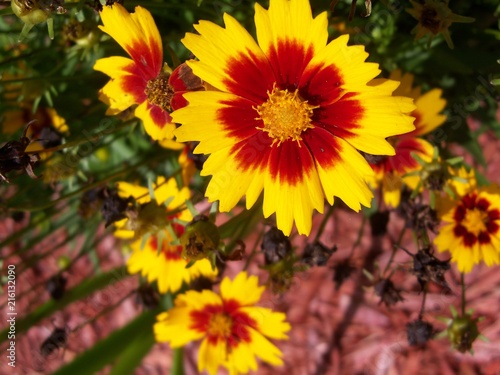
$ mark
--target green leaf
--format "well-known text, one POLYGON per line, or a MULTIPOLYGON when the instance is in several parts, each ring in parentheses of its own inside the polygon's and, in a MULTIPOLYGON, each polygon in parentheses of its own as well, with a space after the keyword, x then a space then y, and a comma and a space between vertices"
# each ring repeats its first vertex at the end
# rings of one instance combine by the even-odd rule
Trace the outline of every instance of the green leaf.
POLYGON ((132 340, 119 356, 113 367, 109 375, 132 375, 135 373, 135 369, 139 366, 143 359, 149 352, 155 343, 153 328, 153 324, 144 333, 140 334, 132 340))
POLYGON ((119 358, 116 365, 117 369, 112 371, 112 374, 132 374, 136 366, 147 353, 154 343, 153 332, 153 325, 160 310, 157 309, 144 312, 126 326, 113 332, 109 336, 95 344, 94 346, 54 373, 54 375, 86 375, 96 373, 104 367, 119 358), (128 365, 132 367, 124 367, 128 365))
MULTIPOLYGON (((19 334, 27 330, 45 318, 50 316, 57 311, 61 310, 71 303, 84 298, 96 291, 104 288, 126 277, 131 276, 127 272, 125 267, 119 267, 109 272, 98 275, 91 279, 82 281, 79 285, 70 290, 69 289, 59 301, 51 300, 40 306, 26 316, 16 321, 16 334, 19 334)), ((0 343, 7 339, 7 329, 5 329, 0 332, 0 343)))
POLYGON ((484 157, 483 150, 476 138, 472 138, 466 142, 465 142, 461 145, 473 156, 475 160, 483 166, 486 167, 486 161, 484 157))

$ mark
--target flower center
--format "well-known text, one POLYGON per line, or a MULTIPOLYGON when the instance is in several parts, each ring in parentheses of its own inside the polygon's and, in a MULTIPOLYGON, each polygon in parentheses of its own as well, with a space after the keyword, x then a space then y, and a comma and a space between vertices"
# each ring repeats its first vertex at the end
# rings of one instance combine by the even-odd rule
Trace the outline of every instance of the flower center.
POLYGON ((159 72, 161 73, 155 78, 148 81, 145 90, 145 94, 147 95, 147 99, 149 103, 156 105, 168 112, 172 112, 171 101, 174 94, 174 90, 172 86, 168 83, 169 78, 169 74, 163 72, 159 72))
POLYGON ((216 337, 222 337, 227 338, 230 336, 233 323, 231 317, 226 314, 222 313, 215 313, 211 318, 208 327, 207 332, 209 336, 216 337))
POLYGON ((439 16, 436 10, 432 7, 425 6, 423 10, 421 16, 420 21, 423 27, 424 27, 430 31, 435 35, 439 32, 440 26, 440 21, 439 16))
POLYGON ((467 229, 470 232, 476 235, 482 232, 487 231, 486 223, 488 222, 488 214, 484 211, 476 208, 466 211, 465 217, 462 223, 467 229))
POLYGON ((311 105, 306 101, 302 100, 299 95, 297 90, 291 92, 274 87, 273 91, 268 93, 268 100, 254 109, 258 112, 259 116, 256 120, 262 120, 265 126, 259 129, 267 133, 273 140, 273 145, 277 142, 278 146, 283 142, 289 139, 300 142, 302 133, 307 130, 314 127, 311 123, 311 117, 314 109, 320 107, 311 105))

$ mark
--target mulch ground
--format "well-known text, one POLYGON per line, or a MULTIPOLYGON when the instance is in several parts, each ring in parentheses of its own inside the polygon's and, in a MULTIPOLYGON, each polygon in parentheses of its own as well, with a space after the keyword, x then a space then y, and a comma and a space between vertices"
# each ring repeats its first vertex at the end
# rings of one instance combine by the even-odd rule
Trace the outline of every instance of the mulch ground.
MULTIPOLYGON (((361 215, 341 209, 334 212, 320 240, 327 246, 337 245, 338 249, 325 267, 316 267, 295 276, 290 292, 280 296, 266 292, 261 304, 286 313, 292 327, 289 340, 277 343, 283 352, 285 365, 276 369, 261 364, 257 374, 317 375, 326 374, 407 375, 462 374, 500 375, 500 268, 479 266, 466 276, 467 292, 467 308, 474 308, 474 316, 485 317, 479 323, 480 332, 488 338, 487 342, 478 340, 473 344, 474 354, 454 352, 446 339, 435 339, 420 347, 409 347, 405 324, 417 318, 422 300, 416 278, 409 273, 411 258, 403 252, 398 252, 393 263, 396 270, 392 278, 397 288, 402 290, 404 301, 389 307, 382 304, 360 269, 365 268, 375 276, 379 275, 389 260, 392 246, 401 231, 402 224, 397 215, 391 214, 388 235, 381 237, 373 237, 367 224, 359 246, 352 252, 361 223, 361 215), (333 266, 347 259, 355 270, 347 280, 337 289, 333 279, 333 266)), ((27 333, 16 338, 16 368, 7 367, 6 344, 1 345, 0 374, 49 374, 134 318, 142 309, 133 292, 138 285, 137 277, 130 277, 82 301, 76 302, 30 329, 27 333), (57 326, 68 331, 68 346, 55 350, 44 359, 40 351, 41 344, 57 326)), ((57 271, 57 258, 63 254, 75 255, 77 250, 63 246, 17 275, 17 309, 21 316, 51 298, 43 285, 57 271)), ((452 291, 446 292, 439 286, 431 284, 423 317, 437 330, 444 330, 445 324, 437 318, 450 315, 450 305, 460 308, 460 276, 453 266, 445 277, 452 291)), ((140 375, 169 374, 171 355, 168 345, 158 343, 135 372, 140 375)), ((21 242, 0 250, 4 265, 15 263, 21 271, 23 262, 29 257, 43 254, 51 250, 56 240, 66 235, 62 229, 52 238, 47 238, 22 258, 13 254, 20 248, 21 242)), ((500 144, 492 134, 484 133, 480 139, 489 167, 483 171, 492 182, 499 182, 500 144)), ((120 244, 110 235, 96 249, 102 269, 106 271, 124 263, 120 244)), ((93 274, 93 265, 89 258, 83 256, 66 275, 70 289, 93 274)), ((196 374, 197 343, 186 347, 185 374, 196 374)), ((0 221, 0 240, 24 225, 7 218, 0 221)), ((259 265, 264 261, 257 256, 249 271, 265 276, 259 265)), ((0 298, 2 309, 1 328, 6 326, 5 293, 0 298)), ((401 244, 412 252, 416 251, 408 232, 401 244)), ((305 238, 295 238, 294 243, 299 250, 305 247, 305 238)), ((234 276, 241 264, 231 264, 227 272, 234 276)), ((447 254, 439 254, 440 259, 446 259, 447 254)), ((463 153, 458 147, 454 147, 454 152, 463 153)), ((317 226, 322 217, 316 217, 317 226)))

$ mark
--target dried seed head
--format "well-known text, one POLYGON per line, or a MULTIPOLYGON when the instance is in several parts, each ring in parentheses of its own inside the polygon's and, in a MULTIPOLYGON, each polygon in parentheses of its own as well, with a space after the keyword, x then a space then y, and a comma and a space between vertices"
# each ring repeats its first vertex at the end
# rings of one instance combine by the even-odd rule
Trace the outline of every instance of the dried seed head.
POLYGON ((318 241, 311 244, 307 244, 307 245, 302 256, 302 262, 310 266, 310 267, 317 266, 325 266, 327 262, 333 253, 337 250, 337 246, 335 244, 333 247, 329 248, 324 245, 318 241))
POLYGON ((261 245, 261 249, 264 254, 265 260, 266 265, 274 264, 280 261, 286 257, 291 251, 291 244, 287 236, 284 235, 283 232, 275 227, 271 227, 265 234, 261 245))
POLYGON ((383 303, 387 306, 393 305, 405 299, 400 295, 401 291, 395 288, 393 282, 389 279, 382 279, 375 284, 375 292, 381 299, 379 303, 383 303))
POLYGON ((427 341, 433 338, 436 332, 431 324, 427 322, 420 319, 418 319, 411 322, 406 325, 407 334, 407 338, 410 346, 418 346, 425 345, 427 341))

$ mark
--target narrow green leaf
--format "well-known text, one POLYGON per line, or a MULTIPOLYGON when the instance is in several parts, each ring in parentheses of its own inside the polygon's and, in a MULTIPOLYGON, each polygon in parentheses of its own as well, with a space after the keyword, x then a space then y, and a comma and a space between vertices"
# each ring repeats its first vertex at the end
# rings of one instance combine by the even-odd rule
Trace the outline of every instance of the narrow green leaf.
POLYGON ((135 369, 139 366, 145 356, 149 353, 155 342, 153 328, 153 323, 149 328, 145 329, 144 332, 133 339, 125 349, 118 357, 109 375, 132 375, 135 373, 135 369))
MULTIPOLYGON (((119 358, 117 365, 119 370, 124 368, 122 362, 128 360, 127 355, 131 356, 131 351, 142 351, 142 348, 138 348, 139 342, 146 344, 151 342, 153 333, 152 328, 160 309, 155 309, 144 312, 127 325, 122 328, 111 333, 109 336, 95 344, 94 346, 77 357, 70 363, 64 366, 52 375, 86 375, 96 373, 109 364, 119 358)), ((135 358, 130 358, 130 364, 132 365, 138 360, 140 361, 139 355, 143 356, 147 353, 134 353, 135 358)), ((127 374, 133 372, 115 372, 115 374, 127 374)), ((148 352, 152 344, 147 349, 148 352)), ((129 371, 134 369, 128 369, 129 371)))
MULTIPOLYGON (((16 321, 16 334, 20 334, 36 324, 43 319, 48 317, 57 311, 61 310, 71 303, 84 298, 96 291, 104 288, 119 281, 124 278, 130 276, 127 272, 125 267, 119 267, 109 272, 98 275, 91 279, 83 281, 72 289, 67 291, 61 299, 57 301, 51 300, 40 306, 26 316, 16 321)), ((0 343, 7 339, 7 329, 5 329, 0 332, 0 343)))

